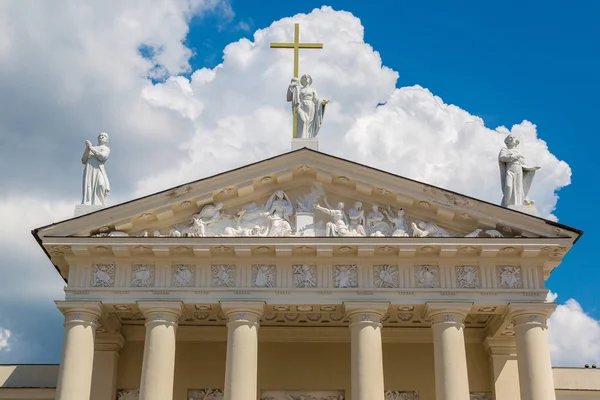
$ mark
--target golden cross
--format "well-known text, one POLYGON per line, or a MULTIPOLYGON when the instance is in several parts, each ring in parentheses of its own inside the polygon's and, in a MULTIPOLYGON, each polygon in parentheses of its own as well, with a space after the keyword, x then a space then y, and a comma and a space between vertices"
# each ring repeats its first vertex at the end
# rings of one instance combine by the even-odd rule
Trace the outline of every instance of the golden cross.
MULTIPOLYGON (((295 22, 294 29, 294 43, 270 43, 270 48, 294 48, 294 73, 293 77, 298 79, 299 71, 299 49, 323 49, 323 43, 300 43, 299 34, 299 24, 295 22)), ((293 137, 296 138, 297 132, 297 127, 296 110, 294 106, 293 111, 293 137)))

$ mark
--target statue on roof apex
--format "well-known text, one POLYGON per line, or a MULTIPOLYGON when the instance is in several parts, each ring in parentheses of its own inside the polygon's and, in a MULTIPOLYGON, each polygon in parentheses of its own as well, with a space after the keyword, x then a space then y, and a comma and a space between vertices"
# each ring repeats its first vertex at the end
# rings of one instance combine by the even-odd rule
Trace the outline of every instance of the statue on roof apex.
POLYGON ((110 194, 110 187, 108 178, 104 166, 110 155, 110 149, 107 145, 109 137, 107 133, 103 132, 98 135, 98 144, 94 147, 89 140, 85 141, 86 148, 84 152, 81 160, 84 165, 82 195, 82 205, 97 205, 104 206, 106 197, 110 194))
POLYGON ((296 138, 300 138, 307 139, 316 137, 320 129, 325 111, 325 107, 328 101, 319 98, 317 92, 312 86, 313 79, 310 75, 306 74, 299 79, 295 77, 292 79, 288 89, 287 97, 287 101, 292 103, 296 127, 296 138))
POLYGON ((504 207, 517 206, 533 206, 533 201, 528 200, 528 194, 536 171, 542 167, 536 166, 528 166, 525 161, 524 157, 517 148, 519 141, 514 135, 510 134, 504 140, 506 147, 501 150, 498 157, 501 180, 501 187, 503 194, 501 205, 504 207))

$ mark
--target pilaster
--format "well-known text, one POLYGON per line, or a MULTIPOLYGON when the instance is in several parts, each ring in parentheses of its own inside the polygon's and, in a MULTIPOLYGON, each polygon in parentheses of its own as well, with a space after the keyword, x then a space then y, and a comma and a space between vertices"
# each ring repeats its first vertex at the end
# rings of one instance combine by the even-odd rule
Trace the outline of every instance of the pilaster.
POLYGON ((114 400, 116 396, 117 366, 118 367, 119 352, 124 344, 125 340, 119 332, 114 334, 96 334, 91 391, 90 400, 114 400))
POLYGON ((516 341, 514 337, 496 337, 488 336, 483 343, 485 348, 488 353, 490 365, 492 382, 494 390, 495 400, 520 400, 520 391, 518 365, 517 356, 516 341))

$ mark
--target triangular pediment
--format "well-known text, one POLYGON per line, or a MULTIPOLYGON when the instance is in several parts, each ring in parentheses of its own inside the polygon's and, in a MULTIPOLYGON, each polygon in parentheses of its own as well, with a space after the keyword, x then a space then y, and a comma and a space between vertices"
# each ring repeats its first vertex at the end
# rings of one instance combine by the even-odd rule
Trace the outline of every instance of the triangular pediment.
MULTIPOLYGON (((322 210, 314 210, 314 204, 333 209, 340 203, 344 203, 344 214, 351 236, 379 236, 400 237, 402 224, 398 217, 399 210, 403 209, 407 236, 464 237, 478 231, 478 237, 564 237, 577 238, 581 231, 505 208, 309 149, 301 149, 243 167, 102 210, 37 229, 33 232, 38 238, 47 237, 132 236, 139 237, 174 236, 210 237, 221 236, 307 236, 326 236, 328 223, 336 220, 322 210), (361 221, 362 230, 351 217, 359 215, 355 206, 358 201, 362 204, 365 220, 361 221), (307 220, 303 218, 304 213, 312 214, 312 226, 307 228, 307 220), (273 227, 273 217, 284 217, 280 225, 273 227), (279 202, 274 194, 281 190, 285 195, 279 202), (379 207, 379 213, 372 208, 375 204, 379 207)), ((344 230, 339 226, 331 226, 331 229, 344 230)), ((336 231, 341 236, 349 236, 336 231)))

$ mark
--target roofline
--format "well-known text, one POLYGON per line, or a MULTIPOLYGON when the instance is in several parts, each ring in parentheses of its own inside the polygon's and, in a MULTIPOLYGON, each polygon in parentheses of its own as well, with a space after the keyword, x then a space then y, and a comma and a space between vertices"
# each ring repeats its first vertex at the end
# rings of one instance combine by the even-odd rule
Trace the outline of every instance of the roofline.
MULTIPOLYGON (((502 209, 506 208, 496 204, 447 189, 386 171, 350 160, 339 157, 305 147, 299 149, 284 153, 229 170, 196 180, 187 182, 158 192, 140 197, 85 214, 53 223, 37 228, 32 231, 37 233, 38 231, 61 223, 78 219, 90 215, 125 205, 135 201, 141 200, 168 192, 184 186, 201 183, 203 181, 214 178, 249 167, 273 160, 290 154, 302 152, 310 152, 329 157, 336 160, 349 163, 394 177, 404 179, 417 184, 426 185, 436 189, 444 191, 476 201, 502 209)), ((577 233, 580 237, 584 233, 582 230, 537 216, 534 216, 517 210, 509 209, 513 212, 538 219, 550 225, 562 228, 577 233)))
MULTIPOLYGON (((318 151, 304 147, 261 160, 213 175, 185 183, 151 194, 129 200, 125 202, 113 205, 93 212, 70 218, 43 226, 30 231, 38 243, 44 250, 47 257, 51 260, 50 256, 44 247, 38 233, 42 230, 68 221, 72 221, 81 218, 97 213, 123 206, 136 201, 145 199, 163 194, 181 187, 200 183, 206 180, 216 178, 222 175, 237 171, 246 168, 277 159, 291 154, 303 152, 313 153, 331 158, 332 159, 352 164, 356 166, 369 169, 392 177, 406 180, 417 184, 424 185, 456 195, 460 196, 495 207, 505 209, 505 207, 450 190, 399 175, 373 167, 318 151)), ((537 216, 510 209, 510 211, 540 220, 549 225, 567 230, 578 234, 573 243, 574 245, 584 233, 582 230, 537 216)), ((53 264, 61 276, 59 268, 53 264)), ((67 282, 66 278, 63 279, 67 282)))

